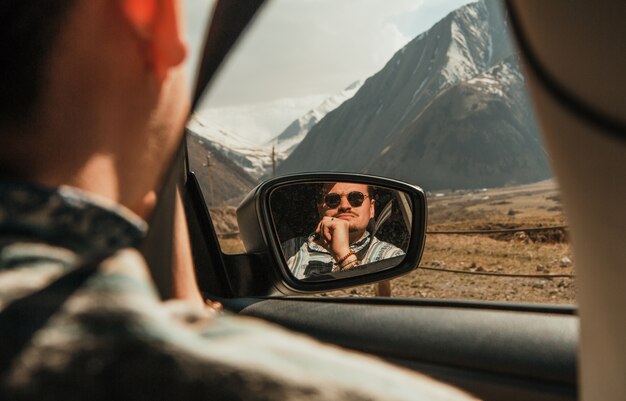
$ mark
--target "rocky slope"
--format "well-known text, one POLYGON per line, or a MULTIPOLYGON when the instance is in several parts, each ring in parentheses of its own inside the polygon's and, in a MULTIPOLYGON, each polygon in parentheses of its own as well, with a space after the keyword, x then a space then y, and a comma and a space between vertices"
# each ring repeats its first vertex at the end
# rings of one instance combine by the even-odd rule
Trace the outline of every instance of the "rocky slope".
POLYGON ((227 157, 208 140, 188 131, 187 146, 190 165, 197 177, 204 196, 209 206, 237 206, 244 196, 256 185, 257 181, 238 165, 227 157))

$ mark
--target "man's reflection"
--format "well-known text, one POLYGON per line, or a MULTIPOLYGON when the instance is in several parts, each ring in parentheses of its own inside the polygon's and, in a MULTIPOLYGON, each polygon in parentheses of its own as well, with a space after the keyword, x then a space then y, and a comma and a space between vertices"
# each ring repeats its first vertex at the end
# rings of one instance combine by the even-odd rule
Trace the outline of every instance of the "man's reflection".
POLYGON ((374 262, 393 257, 405 255, 400 248, 371 236, 368 226, 375 213, 375 203, 371 187, 363 184, 338 182, 326 184, 321 187, 317 202, 318 213, 320 219, 313 232, 307 237, 296 237, 283 243, 283 248, 288 265, 295 277, 301 279, 315 275, 351 269, 360 265, 374 262))

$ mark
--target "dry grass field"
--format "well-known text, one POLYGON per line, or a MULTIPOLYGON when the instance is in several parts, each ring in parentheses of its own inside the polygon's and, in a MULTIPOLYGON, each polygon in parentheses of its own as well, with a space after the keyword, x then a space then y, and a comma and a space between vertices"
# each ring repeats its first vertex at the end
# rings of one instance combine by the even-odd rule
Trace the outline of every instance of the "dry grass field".
MULTIPOLYGON (((428 234, 425 248, 420 265, 437 270, 419 268, 411 273, 391 281, 392 297, 409 298, 462 299, 561 304, 574 304, 576 293, 573 260, 565 230, 559 229, 505 233, 462 235, 431 234, 440 231, 461 231, 492 230, 560 226, 567 225, 561 208, 559 192, 552 180, 529 185, 486 190, 445 192, 428 194, 429 214, 428 234), (516 275, 533 277, 503 277, 497 275, 516 275)), ((321 296, 374 296, 373 285, 325 293, 321 296)), ((243 247, 238 239, 227 238, 221 243, 226 252, 241 252, 243 247)))

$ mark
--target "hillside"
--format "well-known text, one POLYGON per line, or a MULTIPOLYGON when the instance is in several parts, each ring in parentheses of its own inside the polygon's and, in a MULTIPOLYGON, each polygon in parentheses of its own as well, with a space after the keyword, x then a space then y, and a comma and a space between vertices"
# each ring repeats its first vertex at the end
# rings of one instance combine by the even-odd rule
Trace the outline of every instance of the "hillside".
POLYGON ((523 78, 519 72, 516 58, 512 56, 485 72, 470 80, 459 83, 441 92, 417 119, 398 133, 394 142, 387 146, 379 157, 374 158, 364 171, 389 176, 419 184, 430 189, 447 189, 496 187, 514 185, 538 181, 548 177, 549 168, 534 125, 528 123, 533 118, 528 100, 525 95, 523 78))
POLYGON ((244 196, 258 183, 238 165, 223 154, 208 141, 188 130, 187 146, 190 163, 197 177, 206 200, 210 206, 237 206, 244 196))
POLYGON ((203 143, 206 148, 215 152, 217 158, 219 154, 220 160, 229 160, 231 166, 236 166, 241 170, 251 177, 257 179, 263 175, 272 166, 271 151, 271 146, 260 146, 246 139, 237 133, 226 130, 210 120, 194 112, 187 126, 188 131, 201 138, 203 143))

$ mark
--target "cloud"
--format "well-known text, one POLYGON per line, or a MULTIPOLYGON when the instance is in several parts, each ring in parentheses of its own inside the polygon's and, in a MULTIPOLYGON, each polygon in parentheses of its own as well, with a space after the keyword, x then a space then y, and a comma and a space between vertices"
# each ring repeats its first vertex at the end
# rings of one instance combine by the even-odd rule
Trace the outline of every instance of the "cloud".
POLYGON ((256 144, 263 144, 280 134, 294 119, 304 114, 314 107, 320 104, 327 96, 321 95, 314 95, 305 97, 280 99, 254 104, 241 104, 236 106, 205 109, 198 113, 208 121, 218 122, 221 127, 229 132, 234 133, 247 139, 256 144))
POLYGON ((308 1, 272 0, 265 8, 231 59, 226 72, 222 75, 211 96, 212 103, 223 105, 271 100, 276 98, 304 96, 313 94, 338 92, 355 80, 368 77, 384 66, 386 61, 411 38, 400 30, 395 19, 399 14, 416 10, 416 1, 398 0, 391 2, 383 2, 376 0, 324 0, 308 1))
POLYGON ((188 70, 190 77, 194 78, 199 62, 199 57, 206 33, 209 19, 216 0, 186 0, 184 3, 185 31, 188 43, 189 55, 187 61, 188 70))
MULTIPOLYGON (((363 80, 380 70, 395 52, 416 36, 429 28, 451 11, 470 1, 463 0, 270 0, 263 9, 230 57, 201 105, 202 109, 214 109, 207 115, 227 128, 259 140, 278 133, 286 124, 317 104, 322 95, 338 93, 356 80, 363 80), (290 106, 289 99, 296 103, 290 106)), ((192 53, 197 54, 204 33, 203 16, 207 15, 214 0, 186 0, 188 5, 189 34, 191 38, 192 53)), ((192 55, 192 63, 197 61, 197 56, 192 55)))
POLYGON ((397 14, 393 19, 395 23, 403 33, 411 37, 415 37, 430 28, 439 21, 444 18, 447 14, 464 5, 476 1, 474 0, 440 0, 434 1, 421 1, 418 7, 406 12, 397 14))

